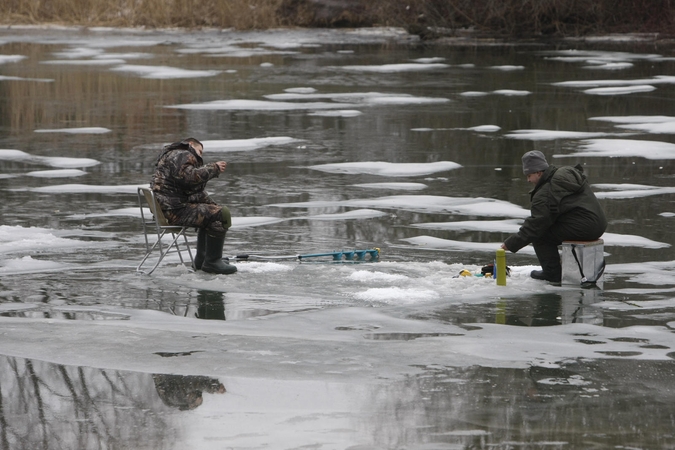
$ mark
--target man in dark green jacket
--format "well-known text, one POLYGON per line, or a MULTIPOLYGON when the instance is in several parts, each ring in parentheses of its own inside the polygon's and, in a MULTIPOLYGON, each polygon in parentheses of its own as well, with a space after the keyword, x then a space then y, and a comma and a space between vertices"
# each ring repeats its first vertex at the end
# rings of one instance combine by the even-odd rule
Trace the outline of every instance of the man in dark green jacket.
POLYGON ((197 249, 193 264, 193 269, 215 274, 231 274, 237 272, 237 267, 222 259, 223 247, 226 233, 231 225, 231 214, 227 207, 219 205, 209 197, 205 189, 207 182, 223 173, 228 165, 225 161, 203 164, 203 144, 193 137, 165 146, 157 159, 156 169, 151 182, 151 187, 164 214, 171 225, 192 226, 198 228, 197 249))
POLYGON ((561 281, 561 265, 558 247, 563 241, 573 240, 580 241, 589 241, 599 239, 606 230, 607 221, 603 211, 587 180, 580 165, 573 167, 566 166, 559 168, 548 164, 543 154, 539 151, 529 151, 522 156, 523 170, 528 182, 534 184, 534 189, 530 191, 531 205, 531 215, 525 221, 518 232, 505 240, 501 247, 515 253, 531 242, 543 270, 536 270, 531 273, 532 278, 558 283, 561 281))

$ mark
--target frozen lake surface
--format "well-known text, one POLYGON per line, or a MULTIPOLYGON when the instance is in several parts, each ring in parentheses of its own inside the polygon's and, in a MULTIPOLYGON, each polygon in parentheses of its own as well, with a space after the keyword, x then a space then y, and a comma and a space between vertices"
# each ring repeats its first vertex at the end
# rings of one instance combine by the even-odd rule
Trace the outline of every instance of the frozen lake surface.
POLYGON ((672 229, 675 218, 675 117, 672 112, 675 78, 673 47, 621 40, 493 45, 422 45, 398 29, 245 32, 19 29, 0 29, 0 368, 0 449, 261 449, 674 448, 675 260, 672 229), (520 155, 531 149, 542 150, 553 165, 582 164, 609 218, 604 248, 607 267, 602 290, 552 286, 528 277, 539 266, 530 246, 506 258, 511 271, 505 287, 479 275, 504 240, 529 214, 528 186, 522 174, 520 155), (209 193, 234 213, 224 253, 258 255, 256 260, 237 262, 238 274, 222 277, 189 270, 172 254, 149 276, 135 272, 145 248, 136 190, 148 184, 161 146, 191 135, 205 143, 205 161, 228 160, 226 173, 208 183, 209 193), (378 261, 332 261, 330 257, 298 261, 294 255, 380 248, 378 261))

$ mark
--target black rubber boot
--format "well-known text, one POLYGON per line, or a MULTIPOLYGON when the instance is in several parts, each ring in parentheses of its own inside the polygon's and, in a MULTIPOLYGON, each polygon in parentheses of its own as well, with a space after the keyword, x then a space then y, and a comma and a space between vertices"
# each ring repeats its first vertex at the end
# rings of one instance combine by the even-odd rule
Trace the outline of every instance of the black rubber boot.
POLYGON ((206 240, 206 230, 203 228, 199 228, 198 231, 197 239, 196 254, 193 261, 192 268, 196 271, 201 269, 205 258, 206 240))
POLYGON ((538 259, 542 268, 542 271, 534 271, 531 273, 531 277, 536 279, 545 280, 552 283, 560 283, 562 270, 560 257, 556 243, 544 240, 533 242, 533 246, 538 259))
POLYGON ((231 265, 222 259, 223 250, 223 246, 225 239, 225 234, 213 236, 206 233, 206 241, 205 258, 200 270, 208 273, 223 274, 227 275, 237 272, 236 266, 231 265))

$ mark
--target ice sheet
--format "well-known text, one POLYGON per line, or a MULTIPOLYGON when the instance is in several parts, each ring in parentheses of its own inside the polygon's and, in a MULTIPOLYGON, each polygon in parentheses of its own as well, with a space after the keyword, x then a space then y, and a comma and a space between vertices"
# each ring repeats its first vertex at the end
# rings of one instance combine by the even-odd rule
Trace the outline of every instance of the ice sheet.
POLYGON ((656 141, 621 139, 589 139, 581 142, 579 146, 581 150, 568 154, 556 154, 552 156, 555 158, 578 157, 584 156, 587 157, 636 157, 654 160, 665 159, 675 159, 675 144, 666 142, 656 141))
POLYGON ((300 140, 289 137, 266 137, 264 138, 238 139, 224 140, 201 140, 202 143, 206 152, 223 152, 246 151, 254 150, 276 145, 285 145, 291 143, 302 142, 300 140))
MULTIPOLYGON (((158 66, 136 65, 121 64, 109 70, 120 72, 124 72, 139 75, 143 78, 152 79, 168 79, 191 78, 214 77, 222 72, 219 70, 199 70, 185 69, 166 66, 158 66)), ((104 63, 108 60, 102 60, 104 63)))
POLYGON ((327 164, 308 166, 309 169, 330 173, 345 174, 367 174, 394 177, 404 177, 425 175, 458 169, 462 167, 461 165, 450 161, 439 161, 431 163, 393 163, 378 161, 374 162, 351 162, 327 164))
POLYGON ((71 128, 49 129, 39 129, 33 130, 37 133, 57 133, 80 134, 104 134, 112 132, 110 129, 102 127, 81 127, 79 128, 71 128))
POLYGON ((367 199, 354 199, 342 201, 316 201, 272 204, 267 206, 287 208, 314 208, 335 207, 339 206, 348 207, 394 209, 399 209, 424 212, 449 213, 465 215, 474 215, 480 217, 501 217, 524 218, 530 215, 529 210, 505 201, 484 198, 411 195, 400 195, 367 199))

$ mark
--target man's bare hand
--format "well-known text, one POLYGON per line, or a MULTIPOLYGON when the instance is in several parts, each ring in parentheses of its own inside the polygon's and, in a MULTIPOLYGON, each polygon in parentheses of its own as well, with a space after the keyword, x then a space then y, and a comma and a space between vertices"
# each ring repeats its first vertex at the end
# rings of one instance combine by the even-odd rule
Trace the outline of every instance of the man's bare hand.
POLYGON ((221 173, 225 171, 227 164, 227 162, 223 161, 219 161, 215 163, 221 173))

